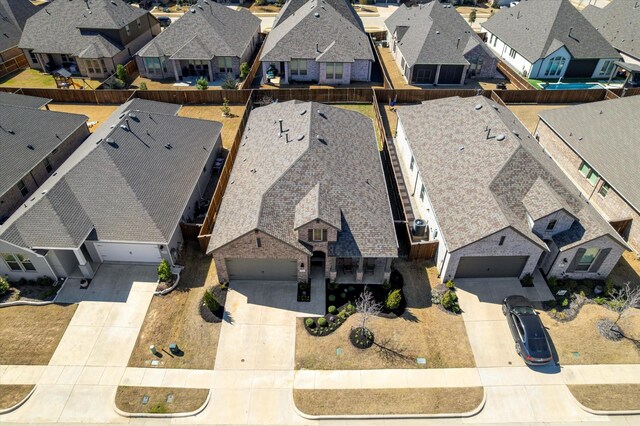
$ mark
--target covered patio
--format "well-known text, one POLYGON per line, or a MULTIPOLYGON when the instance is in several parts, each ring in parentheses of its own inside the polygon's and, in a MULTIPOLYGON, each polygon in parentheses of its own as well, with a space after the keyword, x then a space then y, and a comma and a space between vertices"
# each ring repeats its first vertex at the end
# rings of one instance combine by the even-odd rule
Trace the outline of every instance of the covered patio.
POLYGON ((337 257, 331 268, 330 275, 335 278, 335 282, 341 284, 350 284, 354 283, 363 284, 379 284, 383 283, 385 279, 388 279, 391 271, 392 258, 363 258, 337 257))
POLYGON ((627 87, 627 83, 628 84, 635 87, 640 85, 640 65, 630 63, 626 63, 621 61, 617 61, 613 64, 616 65, 612 68, 608 83, 609 85, 616 74, 617 75, 621 70, 626 72, 626 77, 621 87, 623 88, 627 87))

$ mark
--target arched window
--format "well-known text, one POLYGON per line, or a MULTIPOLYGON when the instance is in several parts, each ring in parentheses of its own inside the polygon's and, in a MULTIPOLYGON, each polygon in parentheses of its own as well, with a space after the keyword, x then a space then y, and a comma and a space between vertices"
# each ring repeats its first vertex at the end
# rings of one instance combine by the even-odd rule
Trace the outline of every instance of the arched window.
POLYGON ((556 56, 550 60, 544 74, 546 76, 556 76, 561 75, 567 59, 561 56, 556 56))

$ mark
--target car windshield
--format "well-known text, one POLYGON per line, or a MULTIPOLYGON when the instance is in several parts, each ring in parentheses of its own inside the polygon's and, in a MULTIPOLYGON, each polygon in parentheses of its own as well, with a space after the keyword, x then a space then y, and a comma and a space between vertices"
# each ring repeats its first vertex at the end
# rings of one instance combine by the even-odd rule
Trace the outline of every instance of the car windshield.
POLYGON ((522 306, 518 306, 513 308, 512 309, 513 312, 519 315, 535 315, 535 311, 532 307, 522 306))

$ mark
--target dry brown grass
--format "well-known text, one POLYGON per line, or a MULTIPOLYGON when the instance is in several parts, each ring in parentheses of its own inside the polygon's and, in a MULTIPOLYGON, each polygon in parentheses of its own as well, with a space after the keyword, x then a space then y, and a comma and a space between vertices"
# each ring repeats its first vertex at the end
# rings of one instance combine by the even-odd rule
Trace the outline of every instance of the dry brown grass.
POLYGON ((0 410, 4 410, 13 407, 24 399, 34 387, 34 385, 0 385, 0 410))
POLYGON ((402 355, 390 357, 390 353, 375 346, 366 350, 357 349, 350 342, 348 336, 351 328, 357 324, 357 315, 350 318, 338 330, 327 336, 319 337, 310 335, 306 332, 302 319, 298 320, 296 330, 296 369, 339 370, 403 368, 457 368, 474 367, 475 363, 462 317, 450 315, 431 305, 429 287, 436 284, 434 273, 435 267, 427 268, 427 263, 414 263, 398 261, 395 265, 405 278, 404 292, 408 303, 407 309, 402 318, 388 319, 377 317, 370 320, 369 327, 375 334, 375 339, 377 343, 402 355), (427 359, 427 365, 415 363, 419 356, 427 359), (337 348, 343 349, 341 355, 337 355, 337 348))
POLYGON ((574 104, 522 104, 514 105, 506 105, 532 134, 535 130, 539 120, 538 114, 543 111, 553 109, 557 109, 572 105, 574 104))
MULTIPOLYGON (((577 317, 572 321, 564 323, 558 322, 550 318, 548 314, 544 313, 540 316, 544 324, 547 328, 553 344, 558 354, 560 364, 574 365, 585 364, 591 365, 598 364, 640 364, 640 349, 630 340, 624 339, 617 342, 608 340, 601 336, 596 327, 597 320, 601 318, 615 319, 616 315, 605 307, 590 304, 582 307, 577 317)), ((640 340, 640 316, 636 315, 625 318, 619 323, 626 335, 640 340)))
POLYGON ((128 413, 187 413, 195 411, 205 403, 209 393, 208 389, 171 388, 153 387, 145 387, 119 386, 116 393, 115 402, 118 409, 128 413), (149 402, 145 405, 142 404, 142 398, 149 395, 149 402), (167 397, 173 394, 173 402, 167 402, 167 397))
POLYGON ((408 84, 405 79, 400 70, 393 56, 391 49, 387 47, 377 46, 378 53, 382 62, 387 71, 392 84, 395 89, 420 89, 420 87, 408 84))
POLYGON ((230 149, 240 125, 242 115, 244 114, 245 108, 244 106, 230 106, 232 117, 223 117, 221 110, 222 105, 210 106, 183 106, 180 110, 178 116, 202 119, 217 121, 223 123, 222 134, 222 138, 223 148, 230 149))
MULTIPOLYGON (((194 85, 185 85, 183 84, 177 85, 175 79, 155 80, 143 77, 138 75, 130 84, 132 89, 136 89, 140 87, 141 83, 145 83, 147 87, 147 90, 160 90, 183 91, 188 90, 186 91, 200 90, 194 85)), ((222 87, 219 85, 210 85, 207 90, 222 90, 222 87)))
POLYGON ((0 365, 46 365, 50 360, 77 308, 77 305, 63 305, 52 304, 43 306, 20 306, 0 308, 0 365))
POLYGON ((620 259, 610 274, 609 277, 616 286, 621 286, 629 282, 636 285, 640 285, 640 261, 636 256, 634 252, 625 252, 620 259))
MULTIPOLYGON (((0 79, 0 86, 4 87, 27 88, 57 88, 55 80, 51 74, 45 73, 36 69, 27 68, 8 75, 0 79)), ((76 89, 69 89, 73 90, 79 89, 83 86, 88 89, 95 89, 101 84, 101 80, 95 80, 88 78, 74 77, 73 79, 76 89)))
POLYGON ((429 414, 466 413, 475 409, 482 403, 484 391, 482 387, 470 387, 466 388, 413 388, 391 389, 368 389, 312 390, 294 389, 293 393, 295 406, 301 411, 309 415, 384 415, 407 414, 429 414))
POLYGON ((117 105, 101 105, 83 104, 61 103, 49 103, 49 109, 54 111, 78 114, 82 114, 88 116, 88 122, 97 121, 97 124, 89 128, 93 133, 117 108, 117 105))
POLYGON ((160 360, 158 367, 165 368, 196 369, 213 369, 216 355, 221 323, 206 323, 199 314, 201 300, 206 289, 217 283, 216 271, 212 258, 201 253, 198 249, 196 243, 188 242, 184 255, 185 268, 183 272, 177 289, 165 296, 153 297, 129 362, 129 367, 149 367, 154 359, 160 360), (173 342, 177 343, 180 349, 184 352, 183 356, 169 356, 168 345, 173 342), (152 355, 149 350, 150 345, 155 345, 162 354, 160 358, 152 355))
POLYGON ((569 390, 578 401, 587 408, 598 411, 621 411, 640 410, 640 384, 599 384, 597 385, 568 385, 569 390))

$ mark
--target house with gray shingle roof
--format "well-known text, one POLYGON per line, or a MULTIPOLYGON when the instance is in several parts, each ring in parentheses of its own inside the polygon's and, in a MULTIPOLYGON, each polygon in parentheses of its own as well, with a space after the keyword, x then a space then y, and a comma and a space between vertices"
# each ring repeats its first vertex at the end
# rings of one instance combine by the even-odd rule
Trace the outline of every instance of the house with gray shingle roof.
POLYGON ((613 0, 601 8, 595 5, 588 5, 582 12, 586 18, 611 44, 615 48, 620 52, 625 62, 640 66, 640 3, 636 1, 624 0, 613 0))
POLYGON ((87 116, 49 111, 40 109, 48 103, 49 99, 6 93, 0 93, 0 223, 4 222, 19 206, 36 193, 38 189, 84 141, 88 137, 87 116))
POLYGON ((38 7, 28 0, 0 0, 0 64, 1 64, 23 53, 18 47, 18 45, 26 20, 38 11, 38 7))
POLYGON ((244 62, 249 63, 260 41, 260 20, 246 9, 235 10, 212 0, 200 0, 189 9, 184 15, 174 22, 157 37, 152 40, 137 53, 136 58, 141 75, 153 79, 165 79, 170 78, 179 81, 184 77, 204 77, 211 81, 224 78, 229 72, 237 78, 240 73, 240 65, 244 62))
POLYGON ((331 85, 349 84, 353 81, 371 81, 371 69, 374 59, 373 52, 362 22, 349 2, 345 0, 290 0, 281 11, 275 21, 272 29, 266 39, 260 58, 264 81, 278 79, 281 85, 293 82, 312 82, 331 85))
POLYGON ((160 33, 160 25, 156 18, 144 9, 133 7, 122 0, 55 0, 44 6, 26 22, 19 46, 23 50, 31 68, 40 69, 46 72, 53 72, 62 68, 73 74, 91 78, 104 78, 114 74, 117 65, 126 63, 137 51, 156 35, 160 33))
POLYGON ((486 35, 487 44, 496 54, 518 72, 530 78, 543 79, 574 78, 609 78, 615 61, 620 59, 619 53, 568 0, 521 0, 516 7, 501 9, 481 25, 486 35))
POLYGON ((511 277, 521 278, 540 269, 545 275, 578 279, 605 279, 627 247, 626 243, 583 197, 515 116, 506 108, 482 96, 468 98, 455 97, 425 102, 421 105, 399 107, 396 145, 404 180, 407 184, 415 217, 427 221, 426 240, 438 240, 437 266, 444 281, 456 278, 511 277))
POLYGON ((388 44, 400 71, 409 84, 463 85, 466 78, 497 78, 501 76, 497 70, 497 58, 476 34, 458 12, 449 4, 442 4, 437 2, 413 6, 401 5, 385 22, 388 44))
POLYGON ((357 112, 318 103, 290 101, 254 109, 249 118, 222 203, 215 222, 207 252, 214 257, 219 280, 291 280, 306 281, 311 277, 349 283, 366 283, 379 284, 389 277, 391 262, 397 255, 398 245, 384 176, 372 120, 357 112))
POLYGON ((156 264, 164 259, 173 265, 183 240, 180 223, 193 221, 212 176, 214 163, 221 149, 221 123, 177 116, 179 105, 134 99, 122 105, 52 174, 40 186, 0 227, 0 252, 6 260, 0 262, 0 275, 8 275, 10 279, 31 278, 44 275, 54 278, 77 276, 92 277, 98 265, 105 262, 120 262, 156 264))
POLYGON ((637 130, 640 117, 640 97, 631 96, 613 100, 573 106, 541 112, 535 134, 543 148, 556 162, 583 195, 628 243, 636 252, 640 254, 640 179, 637 172, 640 161, 640 136, 637 130))

